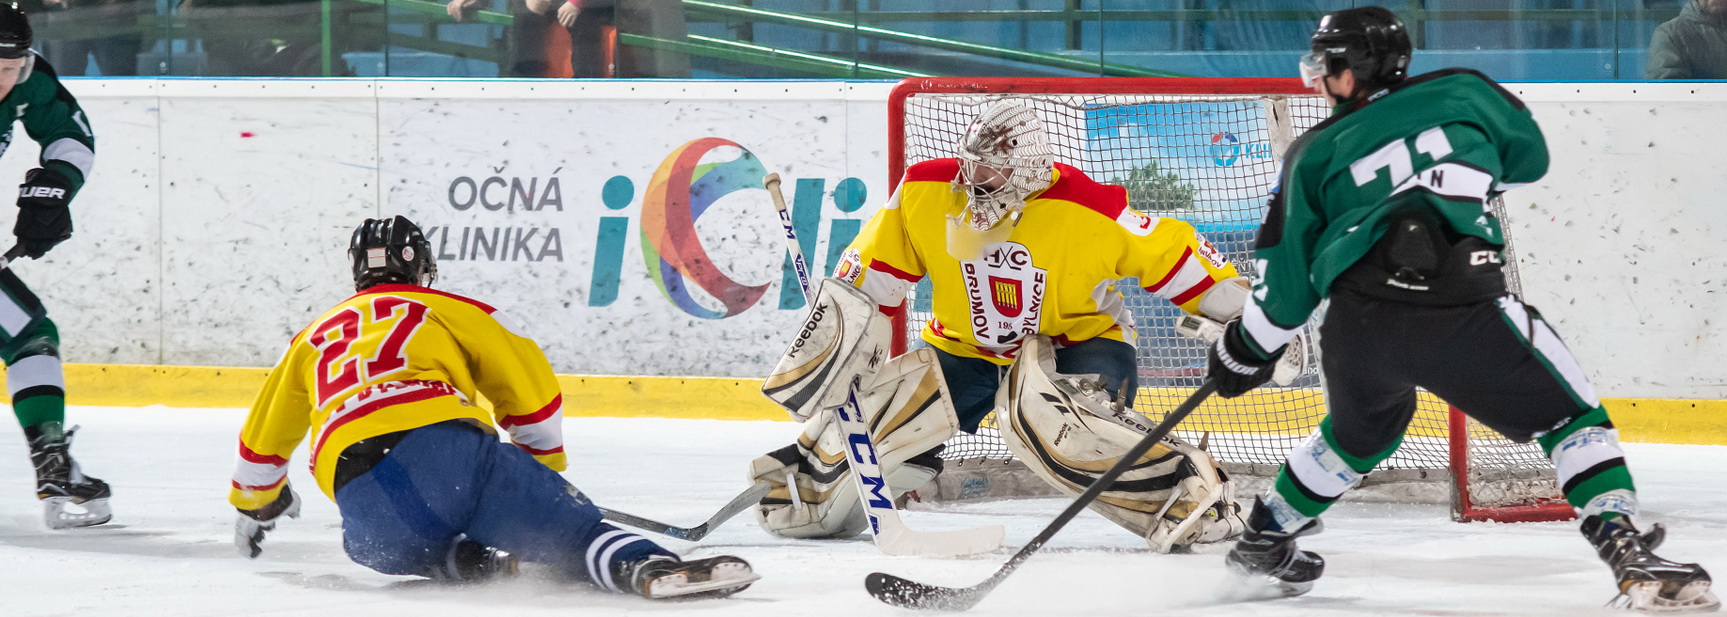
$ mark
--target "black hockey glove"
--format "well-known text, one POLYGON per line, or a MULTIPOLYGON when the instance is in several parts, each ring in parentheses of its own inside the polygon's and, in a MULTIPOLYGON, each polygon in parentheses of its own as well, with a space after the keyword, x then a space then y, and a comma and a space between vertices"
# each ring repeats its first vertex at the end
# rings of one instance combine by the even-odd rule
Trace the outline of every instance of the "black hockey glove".
POLYGON ((37 168, 28 172, 24 183, 20 185, 19 198, 17 204, 20 210, 16 221, 14 230, 24 254, 32 258, 40 258, 51 249, 71 236, 73 229, 69 206, 73 191, 71 181, 59 172, 44 168, 37 168))
POLYGON ((1211 347, 1208 356, 1207 376, 1217 384, 1217 394, 1225 398, 1237 397, 1271 380, 1277 362, 1284 352, 1284 348, 1279 348, 1268 357, 1256 351, 1246 340, 1240 320, 1236 319, 1227 324, 1223 333, 1211 347))
POLYGON ((285 485, 277 500, 255 510, 238 509, 235 530, 235 543, 241 554, 249 558, 256 558, 262 553, 261 544, 267 532, 273 530, 280 517, 296 518, 300 516, 300 501, 289 486, 285 485))

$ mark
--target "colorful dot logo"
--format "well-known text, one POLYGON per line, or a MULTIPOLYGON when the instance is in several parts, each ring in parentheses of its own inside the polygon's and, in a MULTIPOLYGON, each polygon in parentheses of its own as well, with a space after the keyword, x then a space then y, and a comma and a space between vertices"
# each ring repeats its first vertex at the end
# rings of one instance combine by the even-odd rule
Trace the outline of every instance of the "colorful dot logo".
POLYGON ((1238 139, 1232 132, 1220 132, 1214 134, 1210 139, 1212 155, 1216 164, 1220 166, 1230 166, 1236 163, 1241 153, 1238 139))
POLYGON ((649 272, 662 294, 686 313, 704 319, 719 319, 739 314, 755 304, 767 291, 769 284, 746 286, 736 282, 718 268, 709 256, 696 232, 695 223, 710 206, 726 195, 743 189, 761 189, 765 168, 753 153, 733 141, 716 137, 705 137, 688 142, 674 150, 655 171, 645 191, 640 226, 644 259, 649 272), (726 307, 722 311, 705 307, 695 301, 688 287, 691 281, 726 307), (735 159, 721 162, 702 162, 712 151, 727 147, 741 152, 735 159))

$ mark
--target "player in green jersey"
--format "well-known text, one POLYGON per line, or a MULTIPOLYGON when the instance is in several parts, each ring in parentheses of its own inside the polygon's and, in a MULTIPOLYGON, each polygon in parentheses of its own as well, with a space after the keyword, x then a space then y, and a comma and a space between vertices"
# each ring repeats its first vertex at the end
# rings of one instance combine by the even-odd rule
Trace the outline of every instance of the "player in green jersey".
MULTIPOLYGON (((63 87, 46 61, 30 49, 32 33, 25 13, 10 5, 0 5, 0 117, 10 119, 0 141, 0 153, 13 141, 13 118, 42 149, 37 167, 27 172, 19 191, 14 231, 18 244, 5 253, 5 259, 38 258, 73 234, 69 204, 86 179, 94 159, 94 137, 75 98, 63 87)), ((84 474, 69 453, 72 431, 64 428, 64 382, 57 329, 39 300, 11 269, 0 269, 0 357, 8 367, 6 379, 15 414, 28 440, 47 526, 58 529, 103 524, 111 519, 108 484, 84 474)))
POLYGON ((1494 194, 1542 178, 1550 160, 1540 129, 1521 101, 1479 72, 1451 69, 1407 77, 1412 47, 1402 22, 1382 7, 1364 7, 1335 12, 1322 19, 1301 67, 1308 84, 1335 105, 1332 116, 1292 143, 1256 243, 1259 270, 1252 299, 1211 350, 1209 372, 1223 397, 1238 396, 1268 380, 1273 363, 1323 299, 1331 300, 1319 332, 1329 411, 1312 438, 1289 453, 1274 485, 1253 507, 1246 532, 1226 560, 1233 569, 1289 596, 1307 592, 1324 569, 1320 556, 1297 548, 1295 538, 1319 531, 1318 515, 1397 449, 1416 406, 1416 388, 1424 388, 1515 441, 1537 441, 1556 466, 1560 486, 1583 520, 1582 531, 1617 577, 1621 604, 1644 611, 1714 610, 1720 605, 1701 566, 1662 559, 1651 552, 1666 536, 1660 525, 1639 531, 1635 489, 1612 423, 1577 361, 1538 312, 1508 291, 1502 271, 1504 236, 1488 205, 1494 194))

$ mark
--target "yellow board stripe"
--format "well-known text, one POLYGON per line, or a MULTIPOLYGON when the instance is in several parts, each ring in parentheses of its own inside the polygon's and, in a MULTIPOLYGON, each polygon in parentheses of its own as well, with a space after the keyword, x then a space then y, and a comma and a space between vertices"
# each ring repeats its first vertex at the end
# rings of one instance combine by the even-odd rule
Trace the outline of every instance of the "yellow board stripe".
MULTIPOLYGON (((686 377, 636 377, 559 375, 567 417, 648 417, 694 419, 789 421, 787 412, 760 394, 760 379, 686 377)), ((100 364, 65 364, 68 405, 136 407, 150 405, 192 408, 249 408, 269 371, 262 368, 100 364)), ((1612 398, 1603 400, 1624 441, 1637 442, 1727 445, 1727 400, 1699 399, 1612 398)), ((1273 403, 1318 407, 1318 391, 1266 389, 1221 405, 1215 399, 1197 409, 1183 427, 1189 430, 1227 432, 1237 417, 1273 403)), ((1155 416, 1157 407, 1179 403, 1189 392, 1174 387, 1142 390, 1138 406, 1155 416)), ((1287 434, 1306 434, 1318 418, 1306 422, 1290 423, 1277 432, 1287 434)), ((1419 429, 1411 436, 1432 436, 1419 429)))

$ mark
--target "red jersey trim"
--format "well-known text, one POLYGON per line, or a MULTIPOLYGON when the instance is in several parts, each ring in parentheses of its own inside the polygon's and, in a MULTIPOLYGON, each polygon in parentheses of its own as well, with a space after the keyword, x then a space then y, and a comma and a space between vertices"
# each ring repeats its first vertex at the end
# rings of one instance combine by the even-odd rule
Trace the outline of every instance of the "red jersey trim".
POLYGON ((1061 163, 1055 163, 1057 175, 1052 185, 1032 198, 1066 201, 1082 206, 1106 216, 1112 221, 1116 220, 1128 206, 1127 192, 1124 187, 1099 183, 1088 177, 1078 169, 1061 163))
POLYGON ((231 482, 233 488, 238 490, 247 491, 263 491, 276 489, 284 485, 288 479, 285 473, 281 478, 271 484, 258 486, 250 485, 243 485, 236 481, 231 482))
POLYGON ((1184 292, 1172 298, 1171 303, 1178 305, 1182 305, 1204 293, 1216 284, 1216 280, 1208 277, 1184 292))
POLYGON ((481 309, 489 315, 497 311, 494 307, 474 299, 422 286, 402 284, 384 284, 371 287, 357 293, 349 299, 370 295, 397 293, 417 293, 441 296, 469 304, 481 309))
POLYGON ((513 427, 539 423, 561 412, 562 397, 561 392, 548 404, 532 414, 518 415, 507 415, 498 419, 499 426, 506 429, 513 427))
POLYGON ((247 462, 251 463, 278 466, 286 465, 288 461, 285 457, 260 454, 252 450, 242 441, 239 445, 239 456, 247 462))
POLYGON ((871 258, 870 269, 882 272, 908 282, 915 283, 919 282, 924 277, 913 275, 897 268, 883 261, 871 258))
POLYGON ((959 173, 959 161, 955 158, 944 158, 917 163, 906 170, 902 183, 907 182, 951 182, 957 178, 959 173))
POLYGON ((1176 261, 1174 266, 1159 280, 1155 283, 1144 287, 1147 291, 1155 292, 1171 281, 1192 256, 1192 246, 1185 248, 1180 258, 1176 261))
POLYGON ((331 435, 344 425, 386 407, 417 402, 444 396, 452 396, 451 391, 434 388, 427 388, 407 392, 393 396, 384 397, 364 404, 345 414, 327 426, 321 433, 313 449, 310 464, 315 465, 323 447, 331 435))
POLYGON ((563 453, 565 448, 561 445, 555 448, 546 450, 538 450, 519 443, 513 444, 520 449, 534 456, 542 456, 563 453))

